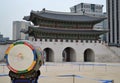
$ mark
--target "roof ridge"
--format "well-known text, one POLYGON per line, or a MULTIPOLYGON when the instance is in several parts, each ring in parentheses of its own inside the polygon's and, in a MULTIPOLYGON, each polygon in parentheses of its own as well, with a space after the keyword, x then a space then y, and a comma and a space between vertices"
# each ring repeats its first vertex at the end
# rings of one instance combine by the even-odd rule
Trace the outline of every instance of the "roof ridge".
MULTIPOLYGON (((50 13, 59 14, 63 14, 66 15, 64 14, 69 15, 83 15, 81 13, 77 13, 67 12, 55 11, 48 10, 44 9, 41 10, 43 11, 36 11, 37 14, 38 13, 44 13, 42 12, 46 13, 50 13)), ((34 12, 35 12, 35 11, 31 11, 34 12)))
POLYGON ((98 16, 91 14, 92 15, 85 13, 83 14, 79 13, 67 12, 55 11, 47 10, 44 8, 43 7, 42 11, 32 11, 34 10, 30 11, 37 14, 42 13, 48 13, 57 14, 70 15, 82 16, 86 16, 98 18, 107 18, 104 16, 98 16))

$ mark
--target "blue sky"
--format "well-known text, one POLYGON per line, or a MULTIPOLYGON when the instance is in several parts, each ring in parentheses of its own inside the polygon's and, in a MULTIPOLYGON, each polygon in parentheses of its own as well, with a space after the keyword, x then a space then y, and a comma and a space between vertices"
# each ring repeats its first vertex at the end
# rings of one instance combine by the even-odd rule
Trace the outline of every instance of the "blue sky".
POLYGON ((106 0, 1 0, 0 3, 0 31, 2 35, 3 33, 4 37, 10 37, 11 40, 12 38, 12 22, 15 21, 22 21, 24 16, 25 16, 29 15, 31 10, 36 10, 34 11, 41 10, 44 8, 48 9, 46 10, 59 11, 66 12, 70 12, 70 8, 69 10, 70 7, 75 5, 81 3, 81 2, 86 3, 101 4, 105 6, 104 7, 103 11, 105 12, 106 10, 106 0))

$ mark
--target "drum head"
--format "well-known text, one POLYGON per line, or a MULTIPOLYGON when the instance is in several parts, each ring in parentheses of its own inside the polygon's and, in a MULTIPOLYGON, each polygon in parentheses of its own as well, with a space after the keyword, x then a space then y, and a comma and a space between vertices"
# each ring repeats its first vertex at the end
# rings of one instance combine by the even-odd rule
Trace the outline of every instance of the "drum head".
POLYGON ((12 71, 16 73, 24 73, 29 71, 33 69, 36 63, 36 58, 35 60, 36 55, 35 50, 30 48, 33 47, 27 44, 23 43, 24 44, 19 44, 15 45, 14 43, 14 45, 9 47, 7 54, 6 52, 7 58, 8 68, 12 71))

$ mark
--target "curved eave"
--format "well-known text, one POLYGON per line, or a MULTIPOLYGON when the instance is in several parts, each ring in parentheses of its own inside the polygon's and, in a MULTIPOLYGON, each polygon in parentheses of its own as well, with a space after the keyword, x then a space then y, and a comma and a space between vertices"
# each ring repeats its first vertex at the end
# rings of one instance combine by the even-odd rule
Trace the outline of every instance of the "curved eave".
POLYGON ((64 13, 56 12, 58 13, 46 11, 39 11, 41 12, 37 11, 31 11, 31 12, 30 16, 27 16, 22 19, 29 21, 33 21, 35 17, 36 18, 42 18, 51 20, 60 21, 75 22, 89 22, 98 23, 104 20, 105 19, 107 18, 105 17, 99 17, 84 15, 82 15, 70 13, 64 13))
POLYGON ((24 16, 23 20, 30 21, 30 16, 24 16))
POLYGON ((43 27, 45 28, 39 27, 29 27, 30 31, 32 31, 36 33, 36 32, 40 32, 51 33, 55 33, 68 34, 84 34, 82 35, 87 34, 95 34, 100 35, 105 33, 109 31, 107 30, 85 30, 71 29, 61 29, 51 28, 47 28, 43 27))

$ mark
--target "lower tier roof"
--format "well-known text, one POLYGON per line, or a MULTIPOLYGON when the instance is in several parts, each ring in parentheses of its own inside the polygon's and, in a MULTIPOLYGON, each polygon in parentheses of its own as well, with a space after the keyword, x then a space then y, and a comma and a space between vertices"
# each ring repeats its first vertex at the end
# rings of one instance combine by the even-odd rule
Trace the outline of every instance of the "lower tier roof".
POLYGON ((32 32, 36 33, 39 32, 52 33, 66 34, 85 34, 83 35, 88 34, 93 34, 100 35, 105 33, 109 31, 107 30, 93 30, 89 29, 91 30, 79 29, 68 29, 54 28, 40 27, 36 27, 30 26, 28 31, 27 32, 28 34, 32 32))
POLYGON ((77 40, 75 39, 80 40, 97 40, 101 38, 98 36, 102 35, 102 34, 107 32, 107 30, 88 30, 74 29, 66 29, 54 28, 42 27, 38 27, 30 26, 27 31, 23 30, 22 32, 27 33, 25 34, 29 34, 29 36, 31 36, 35 38, 36 40, 36 38, 45 39, 72 39, 77 40))

